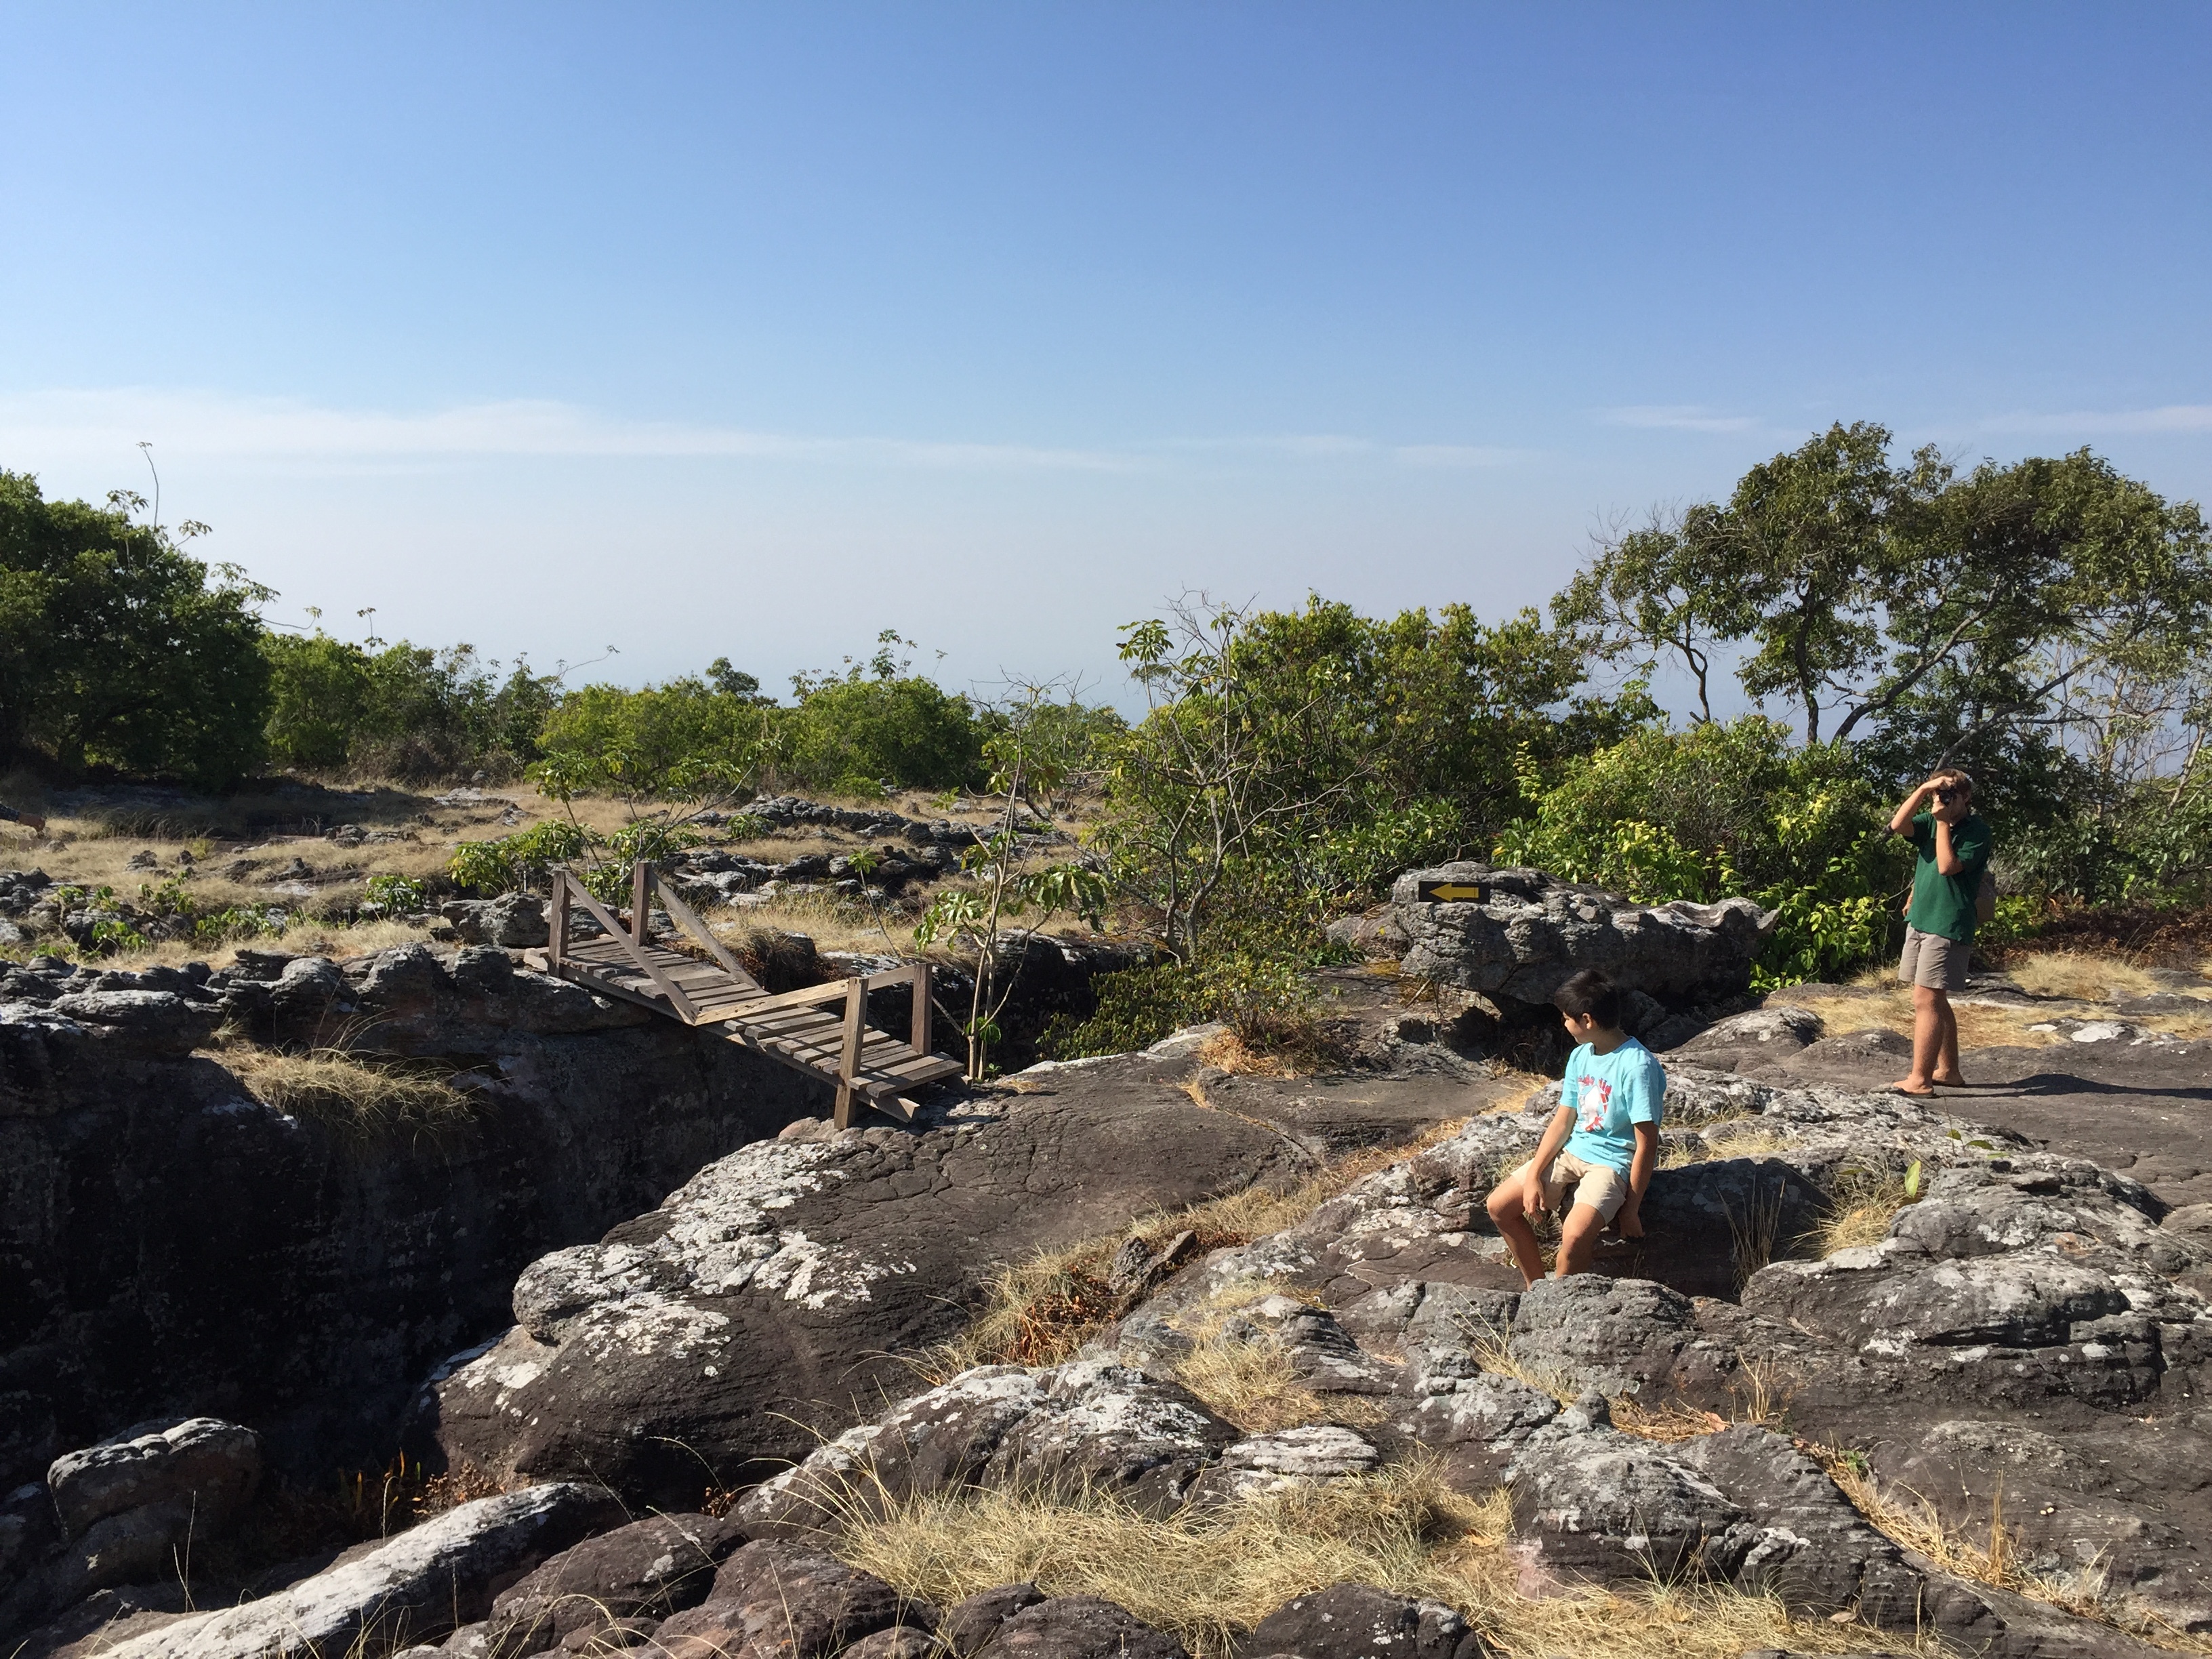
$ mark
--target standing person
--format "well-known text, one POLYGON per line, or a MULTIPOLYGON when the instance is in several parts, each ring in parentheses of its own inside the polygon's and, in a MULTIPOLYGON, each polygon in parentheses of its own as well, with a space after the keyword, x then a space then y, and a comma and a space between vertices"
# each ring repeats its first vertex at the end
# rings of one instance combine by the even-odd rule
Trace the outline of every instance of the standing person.
POLYGON ((1641 1237, 1640 1205, 1656 1165, 1666 1081, 1662 1064, 1644 1045, 1621 1030, 1621 994, 1607 975, 1588 969, 1570 977, 1553 997, 1568 1035, 1577 1044, 1566 1064, 1559 1106, 1531 1158, 1498 1183, 1486 1207, 1528 1286, 1543 1276, 1541 1255, 1529 1218, 1556 1211, 1562 1218, 1556 1273, 1562 1279, 1588 1268, 1601 1231, 1611 1223, 1625 1238, 1641 1237))
POLYGON ((43 834, 46 829, 46 819, 34 812, 21 811, 0 802, 0 821, 21 823, 35 834, 43 834))
POLYGON ((1899 805, 1889 825, 1893 833, 1912 839, 1918 854, 1898 978, 1913 988, 1915 1028, 1911 1074, 1893 1085, 1900 1093, 1933 1095, 1936 1085, 1965 1086, 1959 1058, 1957 1020, 1948 994, 1965 988, 1977 920, 1980 890, 1993 840, 1988 824, 1972 811, 1973 780, 1963 771, 1946 769, 1923 783, 1899 805))

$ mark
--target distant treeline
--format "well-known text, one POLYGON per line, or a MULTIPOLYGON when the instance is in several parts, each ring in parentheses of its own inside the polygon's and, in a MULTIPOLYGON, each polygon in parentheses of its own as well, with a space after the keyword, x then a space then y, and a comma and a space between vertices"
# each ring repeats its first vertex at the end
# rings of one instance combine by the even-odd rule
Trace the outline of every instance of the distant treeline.
POLYGON ((1487 622, 1462 604, 1377 619, 1318 597, 1292 612, 1228 608, 1198 596, 1124 632, 1121 653, 1150 704, 1140 720, 1035 694, 988 706, 915 672, 898 638, 777 700, 730 663, 637 691, 485 662, 472 651, 273 633, 258 619, 267 590, 184 550, 195 527, 149 528, 126 495, 102 507, 44 501, 31 477, 0 472, 0 760, 66 775, 98 767, 220 784, 271 767, 427 780, 483 771, 664 801, 737 784, 852 793, 985 787, 1014 754, 1038 757, 1042 774, 1091 773, 1102 805, 1091 847, 1130 920, 1184 966, 1225 951, 1266 961, 1411 863, 1460 854, 1527 860, 1655 900, 1749 892, 1783 909, 1771 971, 1831 973, 1881 948, 1901 872, 1884 827, 1890 801, 1940 763, 1971 769, 1997 836, 2009 917, 2051 900, 2202 898, 2211 878, 2212 545, 2196 504, 2171 502, 2088 452, 1960 470, 1931 449, 1895 458, 1885 428, 1841 424, 1748 471, 1726 500, 1692 504, 1601 539, 1548 609, 1487 622), (1693 688, 1687 720, 1670 723, 1650 695, 1662 665, 1693 688), (1724 721, 1711 713, 1715 681, 1729 677, 1765 712, 1724 721))
MULTIPOLYGON (((718 659, 703 672, 636 691, 487 660, 470 644, 435 647, 275 630, 259 618, 271 594, 234 567, 202 563, 185 550, 204 526, 155 527, 140 520, 138 497, 118 491, 105 507, 44 500, 34 477, 0 471, 0 764, 64 781, 94 774, 178 780, 215 789, 274 769, 422 783, 484 774, 507 782, 562 752, 627 753, 645 770, 708 753, 757 773, 762 782, 865 795, 889 787, 974 788, 988 781, 983 748, 994 726, 994 711, 912 671, 896 634, 882 635, 869 659, 796 680, 788 702, 764 695, 757 678, 718 659)), ((1079 762, 1091 735, 1120 727, 1111 709, 1076 708, 1059 715, 1079 762)))

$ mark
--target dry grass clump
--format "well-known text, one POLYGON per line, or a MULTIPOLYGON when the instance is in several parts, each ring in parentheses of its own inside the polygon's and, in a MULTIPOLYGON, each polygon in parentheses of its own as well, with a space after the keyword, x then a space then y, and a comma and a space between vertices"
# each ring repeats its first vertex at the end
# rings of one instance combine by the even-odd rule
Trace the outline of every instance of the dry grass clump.
POLYGON ((2132 996, 2149 994, 2161 988, 2146 970, 2124 960, 2063 949, 2014 957, 2006 964, 2008 975, 2030 994, 2094 1001, 2106 1001, 2116 994, 2132 996))
MULTIPOLYGON (((1831 1000, 1844 1005, 1826 1018, 1830 1030, 1839 1031, 1881 1028, 1910 1038, 1913 1035, 1915 1017, 1911 988, 1896 983, 1893 970, 1881 970, 1872 984, 1875 995, 1851 995, 1848 1000, 1801 991, 1790 999, 1797 1005, 1814 1007, 1831 1000)), ((2051 1011, 1960 1001, 1954 999, 1952 1006, 1958 1021, 1961 1049, 1993 1047, 2042 1047, 2067 1041, 2063 1034, 2029 1029, 2052 1018, 2051 1011)))
POLYGON ((1389 1413, 1379 1401, 1358 1395, 1337 1395, 1326 1398, 1307 1387, 1297 1373, 1288 1349, 1273 1334, 1262 1333, 1255 1338, 1227 1329, 1230 1319, 1242 1308, 1279 1293, 1273 1285, 1247 1279, 1225 1286, 1191 1315, 1172 1322, 1195 1346, 1175 1367, 1175 1378, 1218 1416, 1251 1435, 1322 1423, 1363 1428, 1383 1422, 1389 1413))
POLYGON ((1721 1431, 1729 1426, 1729 1421, 1717 1413, 1674 1401, 1656 1408, 1626 1397, 1611 1402, 1612 1425, 1623 1432, 1662 1443, 1674 1444, 1721 1431))
POLYGON ((1176 1366, 1175 1378, 1219 1417, 1252 1435, 1323 1423, 1336 1423, 1354 1428, 1382 1423, 1387 1414, 1380 1402, 1358 1395, 1338 1395, 1325 1399, 1304 1385, 1284 1345, 1271 1336, 1241 1341, 1216 1335, 1201 1342, 1176 1366))
POLYGON ((1285 1054, 1252 1047, 1236 1031, 1226 1029, 1203 1042, 1195 1053, 1200 1064, 1232 1074, 1286 1078, 1296 1077, 1297 1069, 1285 1054))
POLYGON ((760 903, 741 907, 717 907, 704 914, 710 927, 726 945, 738 945, 750 934, 763 930, 806 934, 821 951, 912 954, 912 917, 898 910, 873 908, 831 890, 778 894, 760 903))
POLYGON ((1473 1498, 1449 1490, 1433 1463, 1419 1460, 1365 1476, 1221 1506, 1150 1517, 1108 1492, 967 1489, 895 1504, 878 1516, 856 1512, 828 1541, 842 1558, 940 1607, 996 1584, 1028 1579, 1050 1595, 1100 1595, 1181 1638, 1197 1659, 1227 1659, 1258 1620, 1294 1596, 1349 1581, 1458 1606, 1498 1650, 1521 1659, 1569 1653, 1612 1659, 1736 1659, 1747 1648, 1780 1648, 1812 1655, 1861 1651, 1877 1644, 1865 1626, 1791 1619, 1777 1600, 1695 1586, 1610 1594, 1595 1590, 1529 1601, 1515 1592, 1517 1563, 1508 1553, 1512 1506, 1503 1490, 1473 1498))
POLYGON ((1812 1231, 1809 1242, 1814 1255, 1822 1260, 1844 1249, 1870 1247, 1887 1238, 1894 1217, 1918 1196, 1913 1177, 1917 1165, 1911 1170, 1854 1168, 1843 1170, 1832 1187, 1826 1212, 1812 1231))
POLYGON ((1584 1390, 1579 1380, 1565 1370, 1536 1365, 1518 1358, 1511 1351, 1509 1329, 1487 1322, 1471 1322, 1461 1326, 1475 1362, 1483 1371, 1508 1378, 1551 1395, 1562 1406, 1573 1405, 1584 1390))
POLYGON ((1763 1158, 1787 1150, 1795 1143, 1788 1133, 1767 1129, 1754 1129, 1722 1137, 1702 1131, 1695 1139, 1684 1139, 1663 1143, 1659 1168, 1678 1168, 1702 1163, 1737 1158, 1763 1158))
POLYGON ((456 1127, 474 1115, 472 1097, 444 1079, 398 1059, 373 1058, 342 1048, 322 1048, 295 1055, 234 1042, 222 1049, 221 1060, 261 1103, 289 1115, 319 1121, 353 1138, 368 1138, 399 1130, 434 1132, 456 1127))

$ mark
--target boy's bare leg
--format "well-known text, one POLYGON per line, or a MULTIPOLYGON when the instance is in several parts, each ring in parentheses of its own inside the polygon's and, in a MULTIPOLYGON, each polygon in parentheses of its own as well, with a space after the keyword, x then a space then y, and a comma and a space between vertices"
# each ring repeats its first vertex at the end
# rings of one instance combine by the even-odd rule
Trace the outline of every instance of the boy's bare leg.
POLYGON ((1562 1279, 1587 1270, 1595 1254, 1600 1233, 1605 1223, 1600 1212, 1589 1205, 1577 1204, 1569 1211, 1563 1224, 1561 1242, 1557 1255, 1556 1276, 1562 1279))
POLYGON ((1960 1066, 1957 1015, 1946 994, 1939 991, 1934 994, 1940 1005, 1942 1024, 1936 1062, 1931 1074, 1934 1081, 1952 1086, 1966 1086, 1960 1066))
MULTIPOLYGON (((1912 1066, 1909 1075, 1892 1086, 1905 1093, 1925 1094, 1931 1091, 1936 1069, 1941 1062, 1943 1027, 1948 1018, 1955 1035, 1955 1019, 1950 1017, 1947 996, 1941 991, 1917 984, 1913 988, 1915 1018, 1912 1066)), ((1955 1052, 1950 1063, 1956 1076, 1955 1052)))
POLYGON ((1531 1286, 1545 1274, 1541 1251, 1534 1230, 1522 1208, 1524 1191, 1521 1173, 1517 1170, 1495 1188, 1487 1202, 1487 1212, 1501 1236, 1505 1239, 1526 1284, 1531 1286))

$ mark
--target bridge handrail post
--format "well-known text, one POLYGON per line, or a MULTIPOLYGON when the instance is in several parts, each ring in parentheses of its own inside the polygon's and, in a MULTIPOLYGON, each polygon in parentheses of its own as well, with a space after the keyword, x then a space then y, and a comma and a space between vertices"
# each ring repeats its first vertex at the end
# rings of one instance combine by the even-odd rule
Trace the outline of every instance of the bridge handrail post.
POLYGON ((866 996, 865 980, 851 977, 846 981, 847 994, 834 1120, 835 1127, 841 1130, 851 1126, 863 1042, 866 996))
POLYGON ((912 969, 913 1001, 910 1024, 910 1045, 919 1056, 926 1058, 932 1053, 933 1030, 933 977, 931 965, 926 959, 915 963, 912 969))
POLYGON ((562 962, 568 945, 569 915, 567 871, 556 866, 550 872, 549 951, 549 964, 556 970, 562 962))

